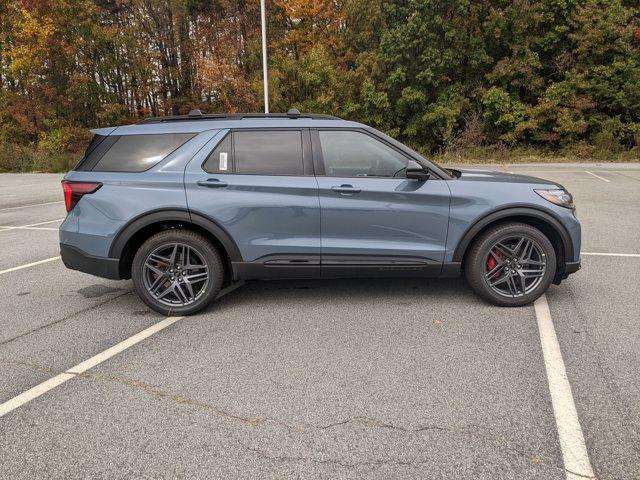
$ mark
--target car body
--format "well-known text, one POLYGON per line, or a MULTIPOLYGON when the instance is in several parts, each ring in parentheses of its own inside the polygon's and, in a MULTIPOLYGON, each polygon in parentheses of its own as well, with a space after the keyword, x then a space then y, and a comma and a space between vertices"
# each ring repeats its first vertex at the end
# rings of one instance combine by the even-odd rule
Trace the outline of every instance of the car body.
POLYGON ((213 245, 223 263, 222 283, 252 279, 396 276, 453 277, 462 274, 470 246, 488 229, 508 222, 528 225, 542 233, 552 245, 555 258, 550 278, 555 284, 580 268, 581 229, 571 202, 561 205, 542 196, 541 192, 567 192, 555 182, 510 173, 444 169, 399 142, 367 125, 326 116, 293 114, 204 116, 198 112, 182 117, 160 117, 137 124, 93 130, 95 137, 82 160, 63 180, 70 210, 60 229, 61 256, 67 267, 110 279, 131 279, 135 254, 152 235, 169 230, 195 231, 213 245))

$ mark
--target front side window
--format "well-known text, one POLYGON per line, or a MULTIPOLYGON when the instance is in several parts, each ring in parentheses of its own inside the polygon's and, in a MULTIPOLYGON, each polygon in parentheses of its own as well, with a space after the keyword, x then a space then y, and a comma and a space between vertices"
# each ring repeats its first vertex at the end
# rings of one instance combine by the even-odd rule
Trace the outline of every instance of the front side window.
POLYGON ((174 133, 170 134, 149 134, 120 136, 98 161, 93 169, 95 171, 118 172, 141 172, 147 170, 155 165, 195 135, 191 133, 174 133))
POLYGON ((371 136, 358 131, 320 130, 319 134, 326 176, 339 177, 404 177, 405 170, 408 160, 404 155, 371 136))

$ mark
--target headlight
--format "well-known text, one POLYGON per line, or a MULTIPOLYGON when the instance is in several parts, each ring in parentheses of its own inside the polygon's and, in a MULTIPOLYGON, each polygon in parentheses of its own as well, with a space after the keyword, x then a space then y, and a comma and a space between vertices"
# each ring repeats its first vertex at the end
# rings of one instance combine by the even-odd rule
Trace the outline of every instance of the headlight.
POLYGON ((564 189, 552 189, 548 190, 534 190, 536 193, 548 201, 554 204, 562 207, 571 209, 575 208, 572 195, 564 189))

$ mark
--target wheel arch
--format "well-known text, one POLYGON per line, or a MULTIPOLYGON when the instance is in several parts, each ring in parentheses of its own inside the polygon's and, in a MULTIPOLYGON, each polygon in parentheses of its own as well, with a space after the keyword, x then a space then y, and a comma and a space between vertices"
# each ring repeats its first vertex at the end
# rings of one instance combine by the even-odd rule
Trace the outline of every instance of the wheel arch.
POLYGON ((510 221, 526 223, 542 231, 553 244, 557 259, 556 274, 554 278, 554 283, 559 282, 564 274, 566 258, 573 258, 573 245, 569 233, 559 220, 547 212, 531 207, 519 207, 515 208, 508 208, 493 212, 478 220, 464 233, 454 252, 453 262, 460 262, 464 265, 464 258, 470 246, 477 237, 489 228, 497 224, 510 221))
POLYGON ((180 228, 193 230, 202 234, 214 243, 224 258, 225 272, 227 279, 232 273, 232 262, 243 261, 236 243, 228 232, 223 227, 213 220, 201 214, 182 209, 163 209, 146 213, 133 219, 124 226, 116 235, 109 251, 109 257, 119 259, 119 274, 121 279, 131 278, 131 266, 135 253, 145 240, 157 232, 169 229, 180 228))

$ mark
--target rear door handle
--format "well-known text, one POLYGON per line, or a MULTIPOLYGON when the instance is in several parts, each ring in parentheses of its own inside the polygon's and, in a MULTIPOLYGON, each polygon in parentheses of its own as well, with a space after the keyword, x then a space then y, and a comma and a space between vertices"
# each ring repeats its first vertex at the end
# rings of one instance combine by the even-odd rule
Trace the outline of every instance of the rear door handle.
POLYGON ((356 194, 361 192, 361 189, 353 186, 349 184, 343 184, 339 186, 334 186, 330 188, 334 192, 345 195, 356 194))
POLYGON ((219 180, 215 178, 208 178, 210 179, 196 181, 197 185, 209 188, 223 188, 228 186, 228 183, 219 180))

